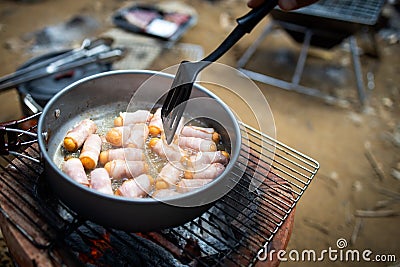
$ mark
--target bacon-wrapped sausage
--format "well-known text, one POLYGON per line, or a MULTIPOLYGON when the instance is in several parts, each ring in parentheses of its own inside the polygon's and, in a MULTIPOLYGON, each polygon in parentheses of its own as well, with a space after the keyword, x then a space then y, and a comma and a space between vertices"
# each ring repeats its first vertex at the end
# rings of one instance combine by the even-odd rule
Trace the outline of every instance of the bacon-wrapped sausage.
POLYGON ((85 169, 89 170, 94 169, 97 165, 99 156, 101 149, 102 141, 99 135, 95 134, 90 134, 88 138, 86 140, 83 146, 81 153, 79 157, 85 169))
POLYGON ((225 169, 225 166, 220 163, 214 163, 210 165, 207 165, 209 164, 196 166, 196 168, 191 171, 185 171, 184 176, 187 179, 213 179, 220 175, 225 169))
POLYGON ((90 172, 90 187, 100 192, 107 194, 113 195, 113 191, 112 189, 111 180, 109 174, 104 168, 96 168, 90 172))
POLYGON ((169 162, 163 167, 157 177, 155 187, 157 190, 160 189, 165 189, 170 187, 176 184, 182 177, 184 173, 183 169, 179 162, 175 162, 173 163, 169 162))
POLYGON ((96 132, 97 131, 97 127, 95 123, 91 120, 89 119, 85 119, 80 122, 72 129, 68 131, 64 139, 63 143, 66 150, 70 152, 74 152, 78 150, 83 144, 89 135, 96 132))
POLYGON ((186 153, 177 146, 176 145, 174 146, 173 144, 169 145, 161 139, 159 138, 153 138, 149 141, 149 145, 152 151, 162 158, 166 158, 170 161, 179 161, 183 162, 187 161, 187 157, 186 153))
POLYGON ((181 179, 177 184, 177 192, 182 193, 189 192, 199 188, 207 184, 213 180, 214 179, 181 179))
POLYGON ((116 160, 112 160, 114 161, 107 162, 104 167, 112 178, 117 179, 128 178, 132 178, 140 175, 146 173, 148 169, 148 165, 143 161, 134 161, 116 160))
POLYGON ((220 163, 224 165, 226 165, 229 161, 229 153, 225 151, 217 151, 213 152, 200 152, 195 155, 191 156, 189 159, 188 165, 189 165, 195 168, 200 165, 216 163, 220 163))
POLYGON ((154 114, 152 118, 149 123, 148 127, 149 131, 149 134, 154 137, 159 136, 163 131, 163 126, 161 114, 161 108, 158 108, 154 114))
MULTIPOLYGON (((162 135, 163 131, 164 132, 162 119, 161 114, 161 108, 158 108, 154 114, 152 119, 150 121, 148 127, 150 136, 154 137, 158 137, 162 135)), ((184 118, 182 117, 178 125, 176 132, 179 133, 183 127, 184 125, 184 118)))
POLYGON ((143 110, 138 110, 134 112, 120 112, 120 115, 116 118, 114 120, 114 126, 119 127, 119 126, 135 124, 142 123, 146 123, 150 121, 153 116, 154 115, 149 112, 151 111, 143 110))
POLYGON ((106 135, 106 139, 111 145, 119 147, 124 146, 130 145, 137 148, 144 148, 145 140, 148 135, 148 128, 146 124, 135 124, 135 125, 115 127, 109 130, 106 135))
POLYGON ((110 161, 118 159, 122 160, 133 161, 141 161, 145 159, 144 151, 142 149, 127 147, 128 148, 123 148, 111 149, 104 151, 100 152, 99 163, 103 165, 110 161))
POLYGON ((213 129, 215 128, 209 128, 194 126, 185 126, 182 128, 181 135, 184 136, 191 137, 195 137, 204 139, 211 140, 215 142, 219 142, 220 138, 220 135, 213 129))
POLYGON ((179 136, 178 140, 178 144, 181 148, 186 149, 190 149, 203 152, 216 151, 217 147, 214 141, 200 138, 193 137, 179 136))
POLYGON ((118 126, 120 127, 115 127, 111 129, 107 132, 105 137, 107 142, 108 142, 112 145, 117 147, 121 147, 123 144, 123 140, 129 138, 130 132, 130 126, 118 126))
POLYGON ((62 171, 74 180, 84 185, 89 186, 89 182, 87 177, 83 166, 81 162, 78 158, 70 158, 70 159, 64 162, 62 166, 62 171))
POLYGON ((159 189, 161 190, 156 190, 152 195, 153 198, 159 199, 171 197, 181 194, 172 189, 159 189))
POLYGON ((123 182, 123 184, 116 190, 116 195, 135 198, 142 197, 146 196, 150 191, 154 182, 153 178, 147 174, 143 174, 135 178, 123 182))
POLYGON ((144 149, 144 147, 146 139, 147 138, 149 133, 148 128, 146 124, 137 124, 131 128, 131 132, 128 140, 124 140, 124 144, 127 145, 133 145, 134 147, 144 149))

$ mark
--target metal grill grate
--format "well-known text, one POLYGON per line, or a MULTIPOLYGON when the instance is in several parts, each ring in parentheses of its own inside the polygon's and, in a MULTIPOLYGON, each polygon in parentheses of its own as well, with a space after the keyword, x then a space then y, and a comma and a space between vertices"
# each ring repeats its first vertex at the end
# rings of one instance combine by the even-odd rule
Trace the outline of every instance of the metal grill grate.
POLYGON ((361 24, 370 25, 374 25, 377 21, 381 10, 386 0, 320 0, 316 4, 308 6, 292 12, 298 13, 327 18, 343 21, 361 24))
POLYGON ((9 166, 1 167, 3 171, 0 176, 0 185, 1 213, 10 222, 36 247, 45 250, 51 260, 58 264, 85 263, 89 266, 94 262, 100 265, 139 266, 181 266, 195 263, 201 266, 235 265, 248 266, 258 262, 257 254, 270 244, 275 235, 292 211, 318 170, 320 165, 314 160, 242 123, 244 134, 249 141, 250 147, 243 147, 236 169, 247 169, 237 185, 208 211, 200 217, 182 226, 157 232, 143 233, 128 233, 113 229, 108 229, 81 218, 48 192, 43 178, 41 164, 30 161, 25 156, 37 158, 41 155, 36 145, 31 145, 23 152, 24 157, 18 156, 13 160, 3 156, 9 166), (255 179, 261 184, 256 190, 249 192, 250 180, 255 179), (65 257, 56 252, 61 240, 65 257), (264 156, 270 154, 261 152, 275 152, 274 157, 264 156), (246 151, 250 151, 250 156, 247 160, 246 151), (15 213, 19 219, 15 222, 15 213))

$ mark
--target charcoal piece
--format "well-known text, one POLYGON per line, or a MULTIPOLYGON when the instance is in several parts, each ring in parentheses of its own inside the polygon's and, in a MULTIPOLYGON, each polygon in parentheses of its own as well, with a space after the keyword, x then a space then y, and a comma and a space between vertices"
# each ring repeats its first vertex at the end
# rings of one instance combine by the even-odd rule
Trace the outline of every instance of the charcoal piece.
POLYGON ((128 266, 125 264, 129 262, 129 266, 178 266, 176 267, 186 266, 173 257, 172 254, 160 246, 146 239, 135 234, 129 234, 123 231, 111 230, 106 230, 100 226, 91 223, 87 223, 91 225, 82 226, 76 231, 66 238, 66 242, 72 249, 80 260, 87 266, 117 266, 128 266))

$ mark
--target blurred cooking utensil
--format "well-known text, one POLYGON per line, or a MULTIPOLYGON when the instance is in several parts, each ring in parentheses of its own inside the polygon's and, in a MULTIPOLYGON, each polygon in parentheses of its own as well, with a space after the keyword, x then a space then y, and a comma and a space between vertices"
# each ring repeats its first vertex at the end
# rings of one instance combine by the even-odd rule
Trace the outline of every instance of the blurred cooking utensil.
POLYGON ((253 28, 278 4, 278 0, 273 0, 271 1, 267 1, 259 7, 253 9, 245 15, 237 19, 237 25, 221 44, 209 55, 200 61, 194 62, 183 61, 179 66, 176 76, 168 93, 162 107, 162 118, 165 136, 168 144, 172 142, 175 133, 186 106, 186 103, 190 97, 192 87, 198 73, 203 69, 213 62, 219 59, 223 55, 247 33, 250 33, 253 28))
MULTIPOLYGON (((95 40, 85 39, 79 48, 63 53, 55 57, 50 58, 31 65, 29 67, 18 70, 15 72, 4 76, 0 78, 0 90, 9 89, 17 86, 22 83, 30 81, 50 75, 59 72, 71 69, 72 68, 80 65, 76 64, 87 64, 94 61, 90 57, 96 58, 99 60, 104 60, 109 56, 100 54, 110 51, 113 40, 110 38, 100 38, 95 40)), ((118 51, 115 51, 113 56, 109 57, 115 59, 115 55, 118 51)), ((123 53, 119 52, 122 56, 123 53)))

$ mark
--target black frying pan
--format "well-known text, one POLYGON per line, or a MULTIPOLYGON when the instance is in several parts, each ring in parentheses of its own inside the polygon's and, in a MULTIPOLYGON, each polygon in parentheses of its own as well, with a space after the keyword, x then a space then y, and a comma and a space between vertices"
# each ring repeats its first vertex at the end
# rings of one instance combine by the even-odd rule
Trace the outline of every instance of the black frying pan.
MULTIPOLYGON (((62 160, 60 149, 65 133, 79 121, 85 118, 90 118, 99 123, 127 109, 129 101, 139 89, 148 86, 141 92, 149 102, 138 103, 142 106, 133 108, 151 108, 159 97, 165 94, 171 86, 174 77, 170 75, 147 71, 110 71, 88 77, 68 86, 49 101, 39 119, 38 126, 38 142, 42 154, 45 169, 44 174, 51 187, 63 202, 73 210, 84 217, 102 225, 129 231, 147 231, 180 225, 193 219, 205 212, 216 200, 226 194, 235 184, 240 176, 235 173, 234 165, 238 158, 241 145, 241 135, 237 120, 228 107, 216 96, 203 87, 196 85, 192 93, 194 97, 205 97, 214 100, 216 104, 206 109, 218 115, 218 121, 224 121, 223 131, 229 135, 223 137, 230 148, 231 159, 224 172, 218 177, 197 191, 187 193, 162 201, 149 198, 133 199, 117 196, 105 195, 76 182, 61 171, 59 167, 62 160)), ((201 114, 205 107, 197 106, 196 115, 201 114)), ((217 128, 222 126, 211 121, 208 126, 217 128)))

